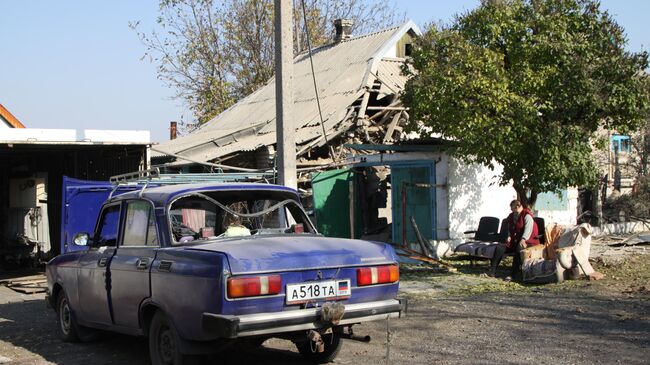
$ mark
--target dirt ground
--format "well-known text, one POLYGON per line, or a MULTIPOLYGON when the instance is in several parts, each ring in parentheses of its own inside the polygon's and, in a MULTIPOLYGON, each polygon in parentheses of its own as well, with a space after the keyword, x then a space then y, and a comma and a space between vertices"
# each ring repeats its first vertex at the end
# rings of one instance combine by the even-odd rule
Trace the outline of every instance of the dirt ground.
MULTIPOLYGON (((347 341, 335 363, 340 364, 524 364, 528 363, 543 364, 647 364, 650 358, 650 255, 645 254, 646 245, 632 248, 611 248, 612 239, 599 242, 591 252, 600 252, 594 260, 594 267, 606 275, 604 280, 592 282, 583 280, 535 286, 526 286, 480 275, 486 268, 485 262, 473 264, 462 259, 452 260, 459 273, 442 273, 425 267, 405 267, 401 282, 401 295, 409 298, 409 309, 405 318, 355 326, 355 334, 372 336, 369 344, 347 341), (387 346, 387 328, 390 339, 387 346)), ((46 309, 42 294, 24 295, 18 294, 5 287, 0 287, 0 364, 146 364, 148 360, 146 339, 111 334, 100 341, 84 344, 69 344, 61 342, 57 336, 54 311, 46 309)), ((230 352, 201 360, 206 364, 302 364, 301 358, 290 342, 272 339, 268 341, 258 350, 230 352)))

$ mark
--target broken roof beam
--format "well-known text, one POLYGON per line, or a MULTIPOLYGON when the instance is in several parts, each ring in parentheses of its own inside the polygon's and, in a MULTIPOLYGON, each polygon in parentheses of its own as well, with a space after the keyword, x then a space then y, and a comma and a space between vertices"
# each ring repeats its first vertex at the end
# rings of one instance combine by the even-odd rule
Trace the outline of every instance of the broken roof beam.
POLYGON ((401 111, 405 111, 409 109, 405 107, 395 106, 369 106, 365 109, 374 111, 377 110, 382 111, 386 110, 401 111))
POLYGON ((370 91, 368 90, 367 89, 363 96, 361 103, 359 106, 359 110, 356 117, 356 120, 363 118, 366 118, 366 111, 368 107, 368 104, 370 95, 370 91))
MULTIPOLYGON (((390 112, 395 110, 387 109, 383 109, 374 114, 368 119, 371 120, 371 121, 385 115, 390 115, 390 112)), ((388 106, 394 107, 399 106, 402 104, 399 102, 395 102, 397 103, 392 103, 388 106)), ((385 121, 383 117, 381 121, 385 121)))
MULTIPOLYGON (((347 131, 352 124, 346 125, 348 120, 352 118, 353 108, 348 108, 348 109, 345 115, 339 122, 334 124, 331 129, 327 130, 328 142, 330 142, 339 135, 343 132, 347 131)), ((323 146, 325 144, 325 140, 322 134, 309 142, 303 145, 303 146, 296 154, 296 156, 300 156, 310 149, 323 146)))
POLYGON ((298 167, 308 167, 323 166, 327 166, 332 164, 333 162, 331 158, 321 158, 317 160, 307 161, 300 161, 300 160, 296 162, 298 167))
POLYGON ((382 141, 382 144, 385 144, 393 139, 392 137, 395 130, 403 114, 409 115, 402 111, 401 112, 395 113, 392 120, 388 126, 386 130, 386 132, 382 141))

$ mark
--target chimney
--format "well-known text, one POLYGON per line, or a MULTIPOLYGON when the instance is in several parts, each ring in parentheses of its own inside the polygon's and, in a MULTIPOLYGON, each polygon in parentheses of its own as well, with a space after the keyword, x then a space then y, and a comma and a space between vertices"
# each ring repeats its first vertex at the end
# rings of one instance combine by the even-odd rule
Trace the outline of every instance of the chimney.
POLYGON ((336 33, 335 32, 334 42, 338 43, 351 37, 351 29, 354 23, 352 20, 346 19, 334 19, 334 25, 336 33))
POLYGON ((170 140, 173 140, 177 138, 177 122, 175 121, 171 121, 170 124, 170 140))

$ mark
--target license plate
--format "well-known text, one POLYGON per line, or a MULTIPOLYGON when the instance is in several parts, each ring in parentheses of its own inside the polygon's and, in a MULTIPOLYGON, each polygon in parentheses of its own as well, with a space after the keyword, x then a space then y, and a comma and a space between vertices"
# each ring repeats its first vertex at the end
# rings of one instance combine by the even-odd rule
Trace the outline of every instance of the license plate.
POLYGON ((313 282, 294 284, 287 284, 286 289, 286 303, 291 304, 302 303, 322 299, 329 299, 349 297, 351 292, 350 283, 350 279, 344 280, 336 280, 313 282))

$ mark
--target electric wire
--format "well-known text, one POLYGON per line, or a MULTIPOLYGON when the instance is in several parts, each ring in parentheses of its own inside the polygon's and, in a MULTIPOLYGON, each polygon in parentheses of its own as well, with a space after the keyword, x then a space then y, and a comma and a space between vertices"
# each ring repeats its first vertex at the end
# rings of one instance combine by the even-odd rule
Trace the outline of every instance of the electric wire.
POLYGON ((329 153, 330 157, 335 164, 337 164, 336 158, 331 146, 329 144, 324 124, 320 102, 315 75, 312 52, 309 29, 307 20, 306 9, 304 0, 301 0, 302 10, 303 14, 304 26, 305 31, 309 57, 315 93, 316 100, 319 114, 320 122, 321 128, 322 126, 323 137, 329 153))

